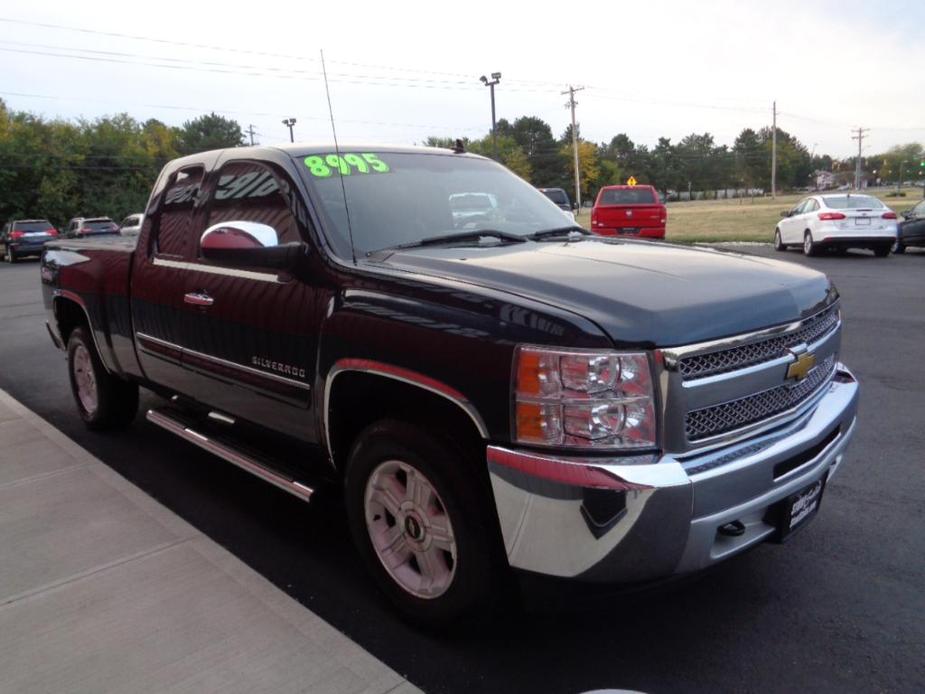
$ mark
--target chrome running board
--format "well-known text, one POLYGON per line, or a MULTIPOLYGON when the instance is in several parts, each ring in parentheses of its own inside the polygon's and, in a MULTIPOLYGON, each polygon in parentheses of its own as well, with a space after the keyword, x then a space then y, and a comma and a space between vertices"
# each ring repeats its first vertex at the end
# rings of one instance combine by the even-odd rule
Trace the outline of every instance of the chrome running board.
POLYGON ((307 502, 314 493, 314 489, 288 476, 280 474, 263 463, 259 459, 240 450, 229 443, 201 433, 192 428, 180 413, 165 408, 148 410, 146 417, 148 421, 205 450, 227 461, 269 483, 307 502))

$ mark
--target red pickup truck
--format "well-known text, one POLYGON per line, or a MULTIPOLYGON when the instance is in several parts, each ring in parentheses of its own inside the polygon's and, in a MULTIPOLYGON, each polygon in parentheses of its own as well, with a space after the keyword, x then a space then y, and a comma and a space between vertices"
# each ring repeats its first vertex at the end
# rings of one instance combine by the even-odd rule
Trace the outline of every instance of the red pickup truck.
POLYGON ((667 219, 667 208, 661 202, 655 187, 647 185, 616 185, 603 187, 599 192, 591 214, 591 229, 594 233, 607 236, 626 235, 664 239, 667 219))

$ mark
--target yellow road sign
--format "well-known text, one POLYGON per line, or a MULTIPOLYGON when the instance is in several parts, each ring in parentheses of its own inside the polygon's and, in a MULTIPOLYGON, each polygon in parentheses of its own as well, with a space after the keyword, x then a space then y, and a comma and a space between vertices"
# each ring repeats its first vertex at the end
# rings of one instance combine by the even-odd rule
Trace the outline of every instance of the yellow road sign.
POLYGON ((627 181, 627 185, 632 186, 638 185, 637 184, 637 180, 632 175, 627 181))

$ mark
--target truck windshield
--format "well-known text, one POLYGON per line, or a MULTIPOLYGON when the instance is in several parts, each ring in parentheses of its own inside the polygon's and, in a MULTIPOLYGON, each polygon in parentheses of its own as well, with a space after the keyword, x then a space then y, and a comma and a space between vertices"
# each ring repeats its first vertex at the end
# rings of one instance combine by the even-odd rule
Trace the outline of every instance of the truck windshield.
POLYGON ((631 188, 629 189, 606 189, 602 192, 601 197, 600 204, 605 205, 623 205, 646 204, 652 204, 656 202, 655 198, 651 189, 647 188, 631 188))
POLYGON ((320 207, 336 251, 346 257, 350 254, 347 220, 349 212, 350 230, 357 255, 392 246, 409 244, 434 236, 485 229, 524 236, 546 229, 564 226, 562 212, 536 189, 493 161, 456 154, 371 152, 352 152, 299 156, 297 161, 314 199, 320 207))

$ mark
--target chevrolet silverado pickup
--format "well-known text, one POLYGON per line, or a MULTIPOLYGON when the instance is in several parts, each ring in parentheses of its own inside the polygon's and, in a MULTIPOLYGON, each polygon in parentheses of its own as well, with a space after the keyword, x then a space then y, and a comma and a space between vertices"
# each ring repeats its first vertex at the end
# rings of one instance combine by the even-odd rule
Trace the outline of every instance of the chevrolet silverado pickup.
POLYGON ((352 537, 370 575, 401 613, 420 623, 439 624, 490 610, 507 579, 519 573, 627 585, 694 573, 765 541, 782 542, 813 519, 855 428, 859 384, 839 359, 842 322, 838 292, 824 275, 804 267, 745 255, 595 235, 571 224, 543 194, 495 162, 472 154, 423 148, 293 146, 234 148, 189 156, 167 164, 153 187, 140 234, 47 242, 40 267, 49 335, 65 355, 78 414, 92 430, 129 426, 137 411, 139 386, 163 396, 163 404, 146 411, 148 421, 308 502, 315 490, 342 492, 352 537), (478 223, 454 213, 454 200, 491 198, 493 214, 478 223))

